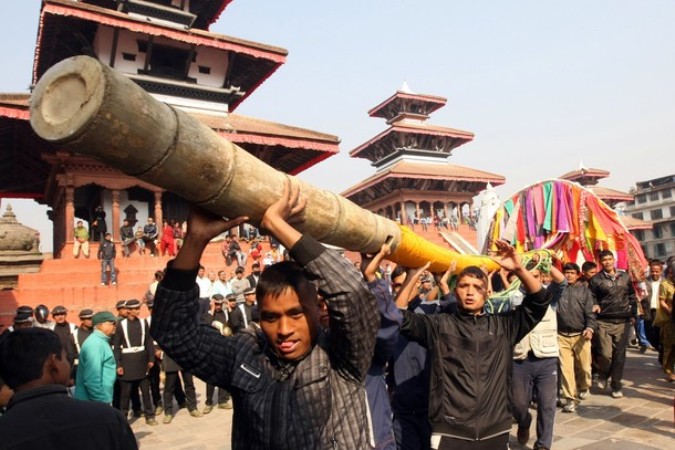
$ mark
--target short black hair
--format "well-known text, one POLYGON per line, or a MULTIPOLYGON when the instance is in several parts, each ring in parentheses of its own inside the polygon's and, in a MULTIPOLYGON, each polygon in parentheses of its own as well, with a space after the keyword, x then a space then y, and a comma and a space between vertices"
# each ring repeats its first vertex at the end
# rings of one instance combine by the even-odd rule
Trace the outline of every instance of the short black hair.
POLYGON ((601 250, 598 255, 598 259, 601 260, 605 257, 610 256, 613 258, 614 258, 614 254, 609 250, 601 250))
POLYGON ((478 279, 483 281, 487 290, 488 282, 487 276, 485 273, 480 267, 473 265, 475 266, 469 266, 462 270, 457 277, 458 282, 466 276, 478 279))
POLYGON ((63 346, 57 334, 51 330, 40 328, 25 328, 15 330, 3 339, 0 343, 0 375, 8 386, 15 391, 17 387, 42 377, 44 363, 50 355, 55 354, 60 360, 63 352, 63 346))
POLYGON ((592 269, 597 268, 597 263, 593 261, 586 261, 582 264, 581 268, 583 272, 587 272, 592 269))
POLYGON ((316 298, 317 292, 316 285, 310 281, 305 273, 297 263, 288 261, 283 261, 268 267, 261 275, 256 288, 256 299, 259 305, 266 296, 270 296, 276 298, 283 294, 288 288, 292 289, 298 296, 301 300, 309 300, 316 298))
POLYGON ((575 271, 577 274, 580 273, 580 269, 578 265, 577 264, 572 262, 568 262, 563 265, 563 272, 568 271, 575 271))
POLYGON ((650 260, 648 265, 651 266, 655 265, 660 267, 663 266, 663 262, 658 259, 653 259, 651 260, 650 260))

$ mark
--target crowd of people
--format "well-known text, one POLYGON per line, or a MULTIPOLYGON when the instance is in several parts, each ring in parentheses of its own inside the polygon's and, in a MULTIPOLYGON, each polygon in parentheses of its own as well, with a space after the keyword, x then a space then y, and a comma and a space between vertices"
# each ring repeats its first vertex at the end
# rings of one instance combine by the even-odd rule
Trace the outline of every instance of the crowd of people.
POLYGON ((142 300, 118 301, 117 314, 80 310, 78 328, 68 322, 66 308, 58 306, 49 311, 43 306, 19 308, 13 325, 0 340, 0 376, 4 381, 0 405, 8 407, 0 422, 2 436, 24 415, 37 408, 55 411, 69 402, 67 386, 75 399, 88 400, 68 407, 75 411, 97 402, 95 415, 122 439, 129 439, 127 420, 143 416, 147 424, 170 423, 182 406, 196 419, 218 408, 233 409, 232 442, 234 449, 282 448, 425 449, 507 449, 512 422, 517 422, 517 440, 529 444, 533 403, 537 409, 535 449, 551 449, 556 408, 571 414, 593 392, 623 398, 623 367, 632 336, 641 352, 655 351, 667 380, 675 383, 675 332, 672 308, 675 261, 650 261, 646 282, 635 284, 627 273, 616 269, 613 253, 599 252, 597 262, 562 264, 544 250, 522 260, 509 243, 498 241, 493 259, 502 269, 493 273, 475 266, 434 275, 425 268, 392 268, 384 262, 390 251, 388 243, 356 264, 298 231, 291 225, 305 208, 297 190, 287 184, 281 198, 266 211, 261 226, 275 241, 270 261, 261 252, 251 257, 257 235, 252 235, 249 253, 245 255, 235 236, 223 242, 223 256, 236 270, 208 270, 199 264, 203 251, 213 238, 246 221, 244 217, 227 221, 194 208, 182 246, 164 271, 157 271, 142 300), (194 376, 206 382, 204 407, 199 410, 194 376), (42 347, 23 362, 15 364, 16 352, 31 345, 42 347), (247 275, 245 256, 255 260, 247 275), (117 414, 103 409, 111 404, 117 414))

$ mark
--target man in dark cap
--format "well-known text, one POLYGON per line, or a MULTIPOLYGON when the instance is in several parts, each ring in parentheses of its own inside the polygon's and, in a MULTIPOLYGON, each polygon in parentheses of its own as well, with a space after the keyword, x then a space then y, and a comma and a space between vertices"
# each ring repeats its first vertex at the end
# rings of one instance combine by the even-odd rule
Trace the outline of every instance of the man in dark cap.
MULTIPOLYGON (((212 298, 214 302, 213 312, 211 316, 211 325, 215 327, 222 335, 231 335, 232 331, 229 327, 229 320, 230 314, 229 307, 224 305, 226 301, 221 294, 215 294, 212 298)), ((221 409, 232 409, 232 404, 229 393, 226 389, 218 388, 214 384, 206 383, 206 394, 205 407, 202 413, 209 414, 214 408, 213 400, 216 388, 218 389, 218 407, 221 409)), ((234 302, 236 301, 236 295, 232 294, 226 296, 234 302)))
POLYGON ((82 346, 87 338, 91 335, 94 330, 92 322, 93 312, 91 309, 84 309, 78 314, 81 322, 80 326, 73 331, 72 335, 75 348, 75 358, 73 368, 74 379, 76 380, 80 354, 82 346))
POLYGON ((122 319, 127 317, 128 313, 128 311, 126 305, 126 300, 120 300, 116 302, 117 317, 118 321, 122 319))
MULTIPOLYGON (((141 417, 141 405, 140 398, 137 388, 131 391, 131 403, 134 417, 141 417)), ((116 302, 117 318, 118 325, 120 321, 128 316, 128 310, 126 304, 127 300, 120 300, 116 302)), ((113 407, 120 409, 120 384, 118 378, 115 382, 113 398, 113 407)))
POLYGON ((70 381, 71 369, 60 340, 52 331, 39 328, 16 330, 0 342, 0 376, 14 392, 7 409, 0 422, 1 448, 26 449, 47 448, 77 450, 93 449, 102 450, 125 449, 133 450, 138 448, 133 432, 119 412, 107 406, 96 402, 82 401, 69 397, 66 387, 70 381))
POLYGON ((252 319, 251 313, 256 301, 256 290, 253 288, 248 288, 243 292, 244 298, 244 303, 238 303, 236 307, 232 312, 230 316, 230 327, 234 333, 238 333, 246 328, 252 319))
POLYGON ((0 338, 4 337, 18 329, 25 328, 29 328, 33 326, 33 319, 30 315, 24 314, 17 314, 14 319, 13 325, 4 330, 0 338))
POLYGON ((24 315, 28 315, 33 318, 34 311, 32 307, 26 305, 22 305, 17 308, 16 314, 19 315, 19 314, 24 315))
POLYGON ((94 329, 91 335, 82 346, 79 359, 79 372, 76 380, 75 397, 82 400, 98 401, 108 404, 112 403, 114 384, 117 376, 115 359, 110 344, 110 338, 114 334, 117 322, 116 317, 108 311, 104 311, 94 314, 90 320, 94 329))
POLYGON ((212 311, 210 315, 210 323, 222 333, 220 334, 224 334, 224 327, 228 325, 229 319, 229 311, 226 306, 224 307, 225 301, 226 303, 225 297, 221 294, 214 294, 211 298, 213 302, 213 307, 212 311))
POLYGON ((55 323, 53 331, 59 336, 66 354, 68 361, 72 367, 74 363, 76 352, 73 337, 73 332, 77 329, 75 325, 68 322, 66 318, 67 314, 67 310, 63 305, 58 305, 53 308, 51 313, 55 323))
POLYGON ((151 399, 148 376, 148 372, 154 365, 155 360, 153 343, 146 322, 137 318, 140 312, 141 302, 136 299, 126 301, 129 316, 119 321, 113 342, 113 348, 117 365, 117 372, 120 382, 120 406, 125 418, 128 414, 130 398, 132 390, 140 388, 143 402, 146 423, 152 426, 157 425, 155 418, 155 410, 151 399))

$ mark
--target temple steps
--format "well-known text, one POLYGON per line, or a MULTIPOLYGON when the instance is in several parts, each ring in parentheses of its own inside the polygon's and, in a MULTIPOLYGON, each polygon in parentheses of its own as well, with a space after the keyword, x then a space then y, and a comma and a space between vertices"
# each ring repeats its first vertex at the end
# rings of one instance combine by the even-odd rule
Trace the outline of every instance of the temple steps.
MULTIPOLYGON (((64 259, 48 259, 43 262, 39 273, 20 274, 16 289, 0 291, 0 323, 9 326, 19 305, 29 305, 34 307, 39 304, 44 304, 50 309, 57 305, 64 305, 69 311, 69 320, 78 324, 77 314, 81 309, 108 310, 114 311, 116 301, 134 298, 142 299, 157 270, 163 270, 171 257, 167 255, 156 257, 134 253, 128 258, 122 257, 121 246, 117 244, 117 255, 115 262, 117 273, 117 285, 101 286, 100 268, 102 263, 96 258, 99 243, 90 243, 90 258, 73 258, 71 248, 64 249, 64 259)), ((201 264, 209 271, 225 270, 229 273, 236 269, 236 262, 227 267, 221 252, 222 242, 211 242, 202 256, 201 264)), ((242 250, 248 254, 249 244, 241 240, 242 250)), ((263 251, 269 251, 269 242, 262 241, 263 251)), ((247 265, 247 274, 253 261, 249 258, 247 265)))

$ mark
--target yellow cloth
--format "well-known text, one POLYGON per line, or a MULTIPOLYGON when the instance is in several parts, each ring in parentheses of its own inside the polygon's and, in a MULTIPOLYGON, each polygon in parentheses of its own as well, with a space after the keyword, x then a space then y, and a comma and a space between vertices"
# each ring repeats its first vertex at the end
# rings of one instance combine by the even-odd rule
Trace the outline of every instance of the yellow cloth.
POLYGON ((455 273, 458 273, 468 266, 474 265, 480 267, 485 266, 488 271, 499 270, 499 266, 487 256, 481 255, 463 255, 448 249, 443 248, 424 239, 416 234, 406 226, 400 226, 401 235, 401 239, 400 243, 396 249, 388 258, 390 260, 405 267, 412 268, 417 268, 422 266, 428 262, 431 262, 429 270, 436 273, 440 273, 444 272, 449 268, 452 261, 457 261, 457 265, 455 273))

